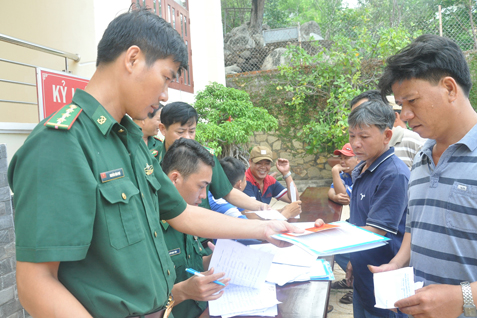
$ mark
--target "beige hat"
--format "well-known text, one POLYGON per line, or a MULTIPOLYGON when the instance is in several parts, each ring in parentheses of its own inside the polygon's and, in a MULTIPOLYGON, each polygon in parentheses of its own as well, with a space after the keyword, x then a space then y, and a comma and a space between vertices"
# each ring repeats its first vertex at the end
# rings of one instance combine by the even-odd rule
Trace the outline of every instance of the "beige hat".
POLYGON ((267 147, 260 146, 256 146, 251 150, 250 155, 250 160, 254 163, 256 163, 264 159, 272 161, 272 151, 267 147))
POLYGON ((386 96, 387 99, 389 103, 393 108, 393 110, 399 110, 399 112, 402 108, 402 107, 396 104, 394 96, 389 95, 391 96, 386 96))

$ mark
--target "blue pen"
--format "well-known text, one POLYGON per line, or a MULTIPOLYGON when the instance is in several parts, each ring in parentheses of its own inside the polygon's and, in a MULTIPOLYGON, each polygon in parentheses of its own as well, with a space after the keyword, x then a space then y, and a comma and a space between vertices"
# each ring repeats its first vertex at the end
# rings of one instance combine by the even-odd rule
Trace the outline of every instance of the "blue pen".
MULTIPOLYGON (((199 277, 203 277, 206 276, 197 271, 191 268, 187 268, 185 269, 187 272, 199 277)), ((220 285, 225 286, 225 284, 219 281, 215 280, 213 282, 220 285)))

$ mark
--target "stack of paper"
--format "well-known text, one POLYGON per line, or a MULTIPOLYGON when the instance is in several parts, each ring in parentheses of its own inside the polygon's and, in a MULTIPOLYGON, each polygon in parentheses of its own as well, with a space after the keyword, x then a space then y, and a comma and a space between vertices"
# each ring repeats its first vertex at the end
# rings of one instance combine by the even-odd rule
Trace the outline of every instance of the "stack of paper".
POLYGON ((275 283, 281 286, 287 283, 314 280, 333 280, 334 276, 329 263, 325 260, 319 259, 317 260, 316 254, 308 252, 295 246, 284 248, 279 248, 270 244, 263 244, 250 246, 250 248, 274 254, 273 262, 266 280, 271 283, 275 283))
POLYGON ((294 225, 305 227, 307 231, 303 234, 285 233, 272 236, 277 239, 289 242, 306 250, 313 253, 318 256, 323 256, 347 253, 355 252, 379 247, 385 245, 389 238, 385 237, 343 221, 339 221, 325 225, 319 228, 314 227, 314 223, 310 222, 304 223, 295 223, 294 225))
POLYGON ((254 250, 231 240, 218 240, 208 269, 213 267, 216 273, 221 272, 225 272, 227 277, 231 279, 230 283, 224 290, 224 294, 219 299, 209 302, 209 306, 210 316, 219 315, 223 317, 230 317, 240 315, 264 315, 273 316, 277 315, 277 305, 279 302, 276 298, 276 289, 275 284, 266 283, 265 280, 270 269, 274 255, 270 253, 254 250))

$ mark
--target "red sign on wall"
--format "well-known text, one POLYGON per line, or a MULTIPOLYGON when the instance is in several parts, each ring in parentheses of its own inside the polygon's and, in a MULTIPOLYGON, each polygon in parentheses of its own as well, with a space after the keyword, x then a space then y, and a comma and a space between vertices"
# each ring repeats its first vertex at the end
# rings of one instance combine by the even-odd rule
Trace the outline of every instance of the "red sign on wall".
POLYGON ((37 76, 37 88, 39 107, 39 117, 40 121, 47 117, 72 101, 73 96, 76 89, 84 89, 90 80, 66 73, 64 73, 40 68, 36 68, 37 76))

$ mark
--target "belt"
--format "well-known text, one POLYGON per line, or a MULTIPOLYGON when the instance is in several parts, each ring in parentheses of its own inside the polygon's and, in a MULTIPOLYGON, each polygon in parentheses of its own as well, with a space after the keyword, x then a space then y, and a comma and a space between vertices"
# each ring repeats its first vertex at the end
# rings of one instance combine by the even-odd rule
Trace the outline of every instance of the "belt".
MULTIPOLYGON (((168 318, 170 314, 174 304, 174 299, 172 295, 173 294, 170 294, 165 308, 159 311, 149 314, 144 315, 144 318, 168 318)), ((141 318, 141 316, 131 316, 127 318, 141 318)))
MULTIPOLYGON (((166 309, 163 309, 163 310, 153 313, 145 315, 144 314, 144 318, 163 318, 166 309)), ((141 316, 133 316, 131 317, 127 317, 130 318, 141 318, 141 316)))

